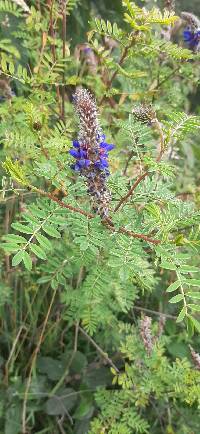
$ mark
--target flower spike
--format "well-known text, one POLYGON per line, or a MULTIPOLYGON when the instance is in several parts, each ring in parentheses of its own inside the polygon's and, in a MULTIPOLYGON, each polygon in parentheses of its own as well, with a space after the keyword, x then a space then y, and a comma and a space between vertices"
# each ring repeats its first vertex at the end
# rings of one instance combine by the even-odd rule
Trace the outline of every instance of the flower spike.
POLYGON ((79 129, 78 140, 73 140, 73 148, 69 152, 72 157, 76 159, 76 163, 71 166, 72 169, 78 172, 85 177, 88 187, 88 192, 92 198, 92 203, 93 211, 105 218, 108 214, 108 204, 110 200, 110 193, 107 189, 106 184, 106 179, 110 174, 108 169, 109 165, 108 161, 109 153, 115 146, 112 144, 108 144, 105 140, 105 136, 102 132, 101 128, 99 124, 98 113, 95 100, 88 90, 80 88, 75 93, 73 98, 75 110, 79 119, 79 129))

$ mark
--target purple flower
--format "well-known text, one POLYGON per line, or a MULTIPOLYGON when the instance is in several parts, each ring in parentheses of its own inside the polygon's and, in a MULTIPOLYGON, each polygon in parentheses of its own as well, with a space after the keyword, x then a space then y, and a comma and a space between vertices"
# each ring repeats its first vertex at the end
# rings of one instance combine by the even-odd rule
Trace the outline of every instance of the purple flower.
POLYGON ((73 146, 76 148, 80 148, 80 143, 76 140, 73 141, 73 146))
POLYGON ((88 53, 92 52, 92 49, 90 47, 86 47, 82 50, 86 53, 88 53))
POLYGON ((79 119, 79 129, 78 140, 73 140, 73 147, 68 153, 75 159, 75 163, 71 167, 74 171, 79 172, 81 176, 85 177, 87 183, 88 189, 93 205, 93 211, 101 215, 102 217, 108 215, 108 204, 110 200, 110 195, 106 185, 106 179, 110 174, 108 169, 109 165, 108 160, 109 152, 114 149, 114 145, 110 144, 105 141, 106 137, 102 132, 99 123, 98 114, 95 100, 88 90, 84 89, 78 89, 75 94, 73 100, 76 112, 79 119))
POLYGON ((105 158, 100 157, 100 159, 94 163, 95 167, 99 169, 100 170, 104 170, 104 169, 109 167, 109 165, 107 159, 105 158))
POLYGON ((190 30, 190 28, 188 28, 184 30, 183 35, 184 41, 188 44, 190 49, 193 49, 197 47, 200 41, 200 30, 190 30))
MULTIPOLYGON (((76 140, 73 140, 73 146, 77 149, 70 149, 69 154, 77 160, 75 165, 72 165, 71 168, 76 171, 82 171, 82 169, 88 168, 92 163, 94 167, 100 171, 103 171, 110 166, 107 160, 109 156, 109 152, 115 148, 115 146, 104 141, 103 141, 97 144, 100 146, 96 146, 93 150, 93 154, 97 157, 93 157, 93 161, 91 161, 88 157, 88 153, 86 147, 76 140)), ((105 140, 105 135, 98 135, 99 139, 104 140, 105 140)), ((106 176, 109 176, 109 171, 106 171, 106 176)))

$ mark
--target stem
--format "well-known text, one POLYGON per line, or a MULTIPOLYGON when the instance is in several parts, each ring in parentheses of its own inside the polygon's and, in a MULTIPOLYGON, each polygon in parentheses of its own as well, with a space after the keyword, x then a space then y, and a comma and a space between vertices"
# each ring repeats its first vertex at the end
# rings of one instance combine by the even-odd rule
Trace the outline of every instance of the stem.
MULTIPOLYGON (((54 0, 47 0, 47 4, 49 8, 50 12, 49 25, 49 29, 50 35, 52 39, 51 47, 52 57, 55 64, 56 62, 56 55, 55 40, 55 36, 53 20, 53 8, 54 0)), ((58 101, 58 105, 60 114, 61 116, 60 98, 60 93, 59 88, 56 84, 56 93, 58 101)))
POLYGON ((72 363, 74 358, 77 351, 78 339, 79 323, 77 320, 75 327, 74 347, 72 354, 64 372, 60 379, 53 389, 51 391, 49 395, 49 397, 53 396, 63 383, 68 373, 70 367, 72 363))
POLYGON ((185 313, 187 317, 188 314, 187 304, 184 291, 182 284, 181 276, 179 272, 177 271, 176 270, 177 277, 180 283, 180 291, 183 297, 183 302, 185 309, 185 313))
POLYGON ((43 190, 33 186, 30 186, 31 190, 38 193, 42 195, 47 197, 53 201, 57 203, 62 207, 81 214, 91 219, 95 217, 93 214, 88 213, 85 211, 78 208, 76 208, 70 205, 66 204, 50 193, 46 192, 43 190))
MULTIPOLYGON (((65 60, 66 52, 66 1, 64 0, 62 0, 62 47, 63 61, 65 60)), ((65 69, 63 70, 62 81, 63 84, 62 89, 62 95, 61 112, 61 116, 64 123, 65 123, 65 69)), ((65 68, 64 62, 63 64, 63 68, 65 68)))
POLYGON ((134 232, 122 227, 121 227, 118 229, 115 228, 113 223, 111 219, 107 218, 101 222, 107 226, 111 231, 125 234, 126 235, 130 236, 137 239, 141 239, 148 242, 156 245, 161 243, 161 241, 159 240, 154 239, 148 236, 149 235, 134 233, 134 232))
POLYGON ((110 366, 112 366, 117 373, 119 373, 119 369, 117 367, 109 357, 101 348, 87 333, 83 328, 79 326, 79 329, 80 331, 86 338, 96 349, 107 362, 110 366))
MULTIPOLYGON (((143 179, 145 179, 149 174, 149 170, 146 170, 143 174, 138 177, 133 185, 125 196, 121 198, 121 199, 117 205, 114 210, 114 212, 118 211, 118 210, 122 205, 126 203, 130 196, 132 196, 133 192, 143 179)), ((165 146, 164 139, 163 131, 161 125, 157 119, 158 118, 154 119, 153 124, 154 128, 158 131, 160 138, 159 148, 159 152, 157 158, 156 157, 156 162, 159 163, 162 158, 163 154, 165 150, 165 146)))
POLYGON ((175 320, 178 318, 172 315, 159 312, 146 308, 145 308, 138 306, 133 306, 133 309, 136 310, 149 313, 162 317, 163 317, 175 320))
POLYGON ((30 388, 32 375, 33 368, 34 368, 38 352, 39 352, 40 348, 48 321, 50 314, 54 301, 57 292, 56 288, 53 293, 52 297, 47 313, 46 317, 44 321, 38 343, 34 351, 31 364, 30 370, 28 378, 24 395, 24 398, 22 412, 22 434, 26 434, 26 411, 27 407, 28 393, 30 388))
POLYGON ((134 155, 134 150, 132 150, 129 155, 128 159, 127 159, 123 173, 124 176, 126 176, 126 174, 129 164, 131 160, 134 155))
MULTIPOLYGON (((143 240, 153 244, 160 244, 161 242, 162 241, 153 239, 147 235, 143 234, 138 234, 128 230, 122 227, 116 230, 113 223, 111 219, 106 219, 101 222, 106 225, 106 227, 114 232, 118 232, 130 236, 134 238, 143 239, 143 240)), ((31 189, 36 192, 47 197, 57 203, 62 207, 70 210, 70 211, 79 213, 89 218, 90 219, 97 217, 96 216, 78 208, 76 208, 70 205, 66 204, 54 196, 50 193, 44 191, 33 186, 30 186, 31 189)))
MULTIPOLYGON (((130 44, 126 47, 125 48, 118 63, 121 67, 123 63, 127 56, 128 52, 132 45, 134 40, 132 37, 130 44)), ((108 82, 106 87, 106 91, 108 91, 109 90, 111 86, 113 81, 118 73, 118 69, 116 69, 113 73, 109 81, 108 82)), ((101 105, 103 103, 105 96, 104 94, 101 99, 99 104, 101 105)))
POLYGON ((128 198, 132 195, 133 192, 142 180, 146 178, 145 177, 150 173, 147 171, 145 172, 137 178, 137 179, 131 188, 125 196, 121 198, 121 199, 117 205, 114 210, 114 212, 118 211, 118 210, 121 206, 123 204, 126 202, 127 202, 128 198))

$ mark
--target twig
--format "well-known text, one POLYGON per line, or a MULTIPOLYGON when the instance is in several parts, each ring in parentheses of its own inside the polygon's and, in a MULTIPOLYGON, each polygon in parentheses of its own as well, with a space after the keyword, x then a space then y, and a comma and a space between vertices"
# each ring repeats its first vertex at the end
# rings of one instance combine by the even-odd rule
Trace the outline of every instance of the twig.
POLYGON ((5 381, 6 385, 8 381, 8 370, 9 364, 15 351, 19 339, 22 331, 27 329, 26 328, 24 325, 22 325, 19 330, 15 339, 14 340, 11 351, 10 352, 9 357, 5 365, 5 381))
POLYGON ((124 176, 126 176, 126 174, 129 164, 131 160, 134 155, 134 150, 132 150, 129 155, 128 159, 127 159, 123 173, 124 176))
MULTIPOLYGON (((66 0, 62 0, 62 47, 63 61, 65 60, 66 52, 66 0)), ((62 80, 63 84, 62 89, 62 95, 61 112, 61 116, 64 123, 65 123, 65 69, 63 71, 62 80)), ((63 63, 63 68, 65 68, 65 65, 63 63)))
MULTIPOLYGON (((49 20, 50 20, 49 24, 49 28, 50 34, 52 40, 51 47, 52 55, 54 63, 56 63, 56 55, 55 40, 55 36, 53 20, 53 8, 54 0, 47 0, 47 4, 49 8, 50 12, 50 16, 49 20)), ((60 93, 59 88, 55 83, 56 88, 56 92, 58 100, 58 105, 60 114, 61 116, 60 98, 60 93)))
POLYGON ((121 198, 121 199, 117 205, 114 210, 114 212, 117 212, 119 208, 120 208, 122 204, 124 204, 133 193, 133 192, 139 184, 149 173, 149 171, 145 171, 142 175, 139 176, 131 188, 125 196, 121 198))
POLYGON ((115 228, 113 223, 111 219, 107 218, 101 222, 106 225, 108 228, 114 232, 119 232, 137 239, 141 239, 148 242, 156 245, 161 243, 161 241, 152 238, 147 235, 143 234, 139 234, 122 227, 121 227, 118 229, 115 228))
POLYGON ((110 366, 112 366, 117 373, 119 373, 119 369, 117 367, 109 357, 101 348, 87 333, 83 328, 79 326, 79 329, 80 331, 86 338, 96 349, 107 362, 110 366))
POLYGON ((78 340, 79 322, 77 321, 75 325, 75 331, 74 344, 74 348, 72 354, 65 370, 62 376, 58 382, 55 386, 51 391, 49 395, 50 397, 53 396, 63 383, 68 373, 70 367, 72 363, 74 358, 77 351, 78 340))
MULTIPOLYGON (((149 170, 146 170, 143 174, 138 177, 133 185, 125 196, 121 198, 121 199, 117 205, 114 210, 114 212, 117 212, 120 207, 126 203, 130 196, 132 196, 133 192, 143 179, 145 179, 149 174, 149 170)), ((163 155, 165 148, 163 131, 161 126, 159 122, 156 117, 156 119, 154 119, 153 124, 155 128, 158 132, 160 137, 159 150, 158 156, 157 156, 156 160, 157 164, 161 159, 163 155)))
POLYGON ((31 383, 32 375, 32 373, 36 360, 43 338, 45 331, 54 301, 57 292, 57 288, 56 288, 53 293, 48 310, 43 324, 41 333, 36 347, 33 354, 31 365, 27 382, 24 395, 24 398, 22 410, 22 434, 26 434, 26 412, 28 396, 29 391, 31 383))
MULTIPOLYGON (((142 239, 153 244, 159 244, 162 242, 159 240, 153 239, 147 235, 143 234, 138 234, 126 229, 122 227, 118 229, 115 229, 114 224, 113 224, 111 219, 104 219, 106 220, 102 220, 102 223, 106 225, 106 227, 114 232, 117 232, 125 234, 134 238, 142 239)), ((34 191, 38 193, 47 197, 53 201, 57 203, 62 207, 70 210, 70 211, 79 213, 89 218, 90 219, 95 218, 95 215, 94 215, 83 210, 79 208, 76 208, 70 205, 66 204, 54 196, 50 193, 44 191, 33 186, 29 187, 34 191)))
POLYGON ((65 208, 71 210, 71 211, 79 213, 91 219, 95 217, 94 215, 83 210, 72 206, 63 202, 53 195, 52 194, 45 191, 34 186, 30 186, 31 190, 40 194, 47 197, 53 201, 57 203, 63 208, 65 208))
POLYGON ((174 316, 169 314, 164 314, 166 313, 159 312, 149 309, 138 306, 133 306, 133 309, 136 310, 143 312, 152 313, 150 314, 161 316, 159 317, 163 317, 175 320, 178 318, 174 316))
MULTIPOLYGON (((134 38, 132 38, 130 44, 126 47, 125 48, 120 59, 118 63, 120 67, 123 63, 127 56, 128 52, 132 45, 134 40, 134 38)), ((111 86, 113 81, 118 73, 118 69, 116 69, 113 73, 110 79, 107 84, 106 89, 107 92, 109 90, 111 86)), ((101 105, 103 103, 105 96, 106 95, 103 95, 100 101, 99 105, 101 105)))

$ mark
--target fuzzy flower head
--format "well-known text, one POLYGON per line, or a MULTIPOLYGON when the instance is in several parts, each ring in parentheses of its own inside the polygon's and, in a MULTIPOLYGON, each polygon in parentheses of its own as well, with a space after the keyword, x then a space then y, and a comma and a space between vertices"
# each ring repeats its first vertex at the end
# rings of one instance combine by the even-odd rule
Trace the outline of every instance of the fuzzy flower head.
POLYGON ((145 103, 144 103, 137 106, 135 106, 132 111, 133 115, 137 121, 150 125, 154 122, 156 118, 156 114, 152 106, 145 103))
POLYGON ((74 96, 74 106, 79 119, 79 127, 78 140, 73 140, 73 148, 69 152, 71 156, 75 159, 75 163, 70 167, 74 170, 86 178, 88 186, 88 193, 93 197, 95 204, 92 209, 94 210, 102 215, 107 215, 107 206, 110 196, 106 188, 106 179, 109 175, 109 161, 108 163, 109 152, 114 148, 114 144, 110 144, 105 141, 105 136, 102 132, 99 122, 98 114, 95 100, 88 90, 82 88, 77 90, 74 96))

